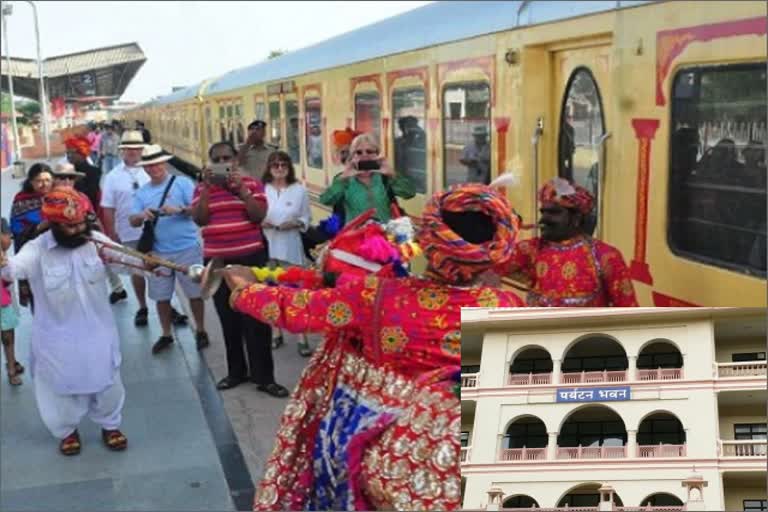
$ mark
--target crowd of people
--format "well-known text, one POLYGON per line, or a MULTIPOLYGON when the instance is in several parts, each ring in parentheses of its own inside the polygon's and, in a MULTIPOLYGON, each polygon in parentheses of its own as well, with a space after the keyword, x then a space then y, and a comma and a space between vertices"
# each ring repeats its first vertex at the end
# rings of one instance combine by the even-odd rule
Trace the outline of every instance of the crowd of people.
MULTIPOLYGON (((216 384, 223 391, 251 380, 259 391, 288 400, 275 446, 256 496, 256 509, 388 509, 408 506, 420 509, 458 509, 460 496, 457 382, 460 371, 460 308, 466 306, 637 306, 624 258, 617 249, 584 233, 583 224, 595 204, 588 190, 559 177, 540 190, 542 236, 517 242, 521 220, 494 185, 467 182, 436 193, 427 203, 414 233, 403 235, 405 213, 398 201, 417 194, 408 174, 390 166, 374 135, 347 129, 332 133, 340 170, 318 200, 334 213, 313 226, 308 189, 298 180, 290 154, 264 142, 265 122, 258 120, 249 125, 246 143, 237 148, 228 140, 212 144, 197 182, 168 169, 173 156, 152 142, 148 132, 108 126, 65 141, 68 156, 54 168, 35 163, 14 201, 9 225, 0 239, 5 249, 14 238, 15 256, 1 255, 3 342, 10 384, 20 384, 24 367, 15 360, 13 331, 18 321, 7 295, 18 280, 19 302, 32 310, 30 364, 40 416, 66 456, 80 453, 79 423, 86 414, 102 428, 102 440, 110 450, 125 450, 128 438, 119 430, 125 394, 120 377, 119 335, 110 305, 128 297, 117 273, 129 273, 139 307, 133 322, 140 328, 148 324, 148 296, 155 304, 162 334, 150 350, 157 355, 174 344, 172 326, 188 320, 170 305, 177 284, 190 304, 198 351, 214 343, 206 330, 200 282, 151 260, 114 249, 116 244, 184 266, 222 261, 224 281, 212 297, 226 348, 228 375, 216 384), (293 394, 276 381, 272 350, 281 344, 284 331, 300 333, 299 354, 311 358, 293 394), (302 277, 293 281, 257 282, 257 271, 271 263, 302 277), (529 290, 526 299, 492 284, 489 275, 516 277, 529 290), (422 250, 428 266, 422 276, 410 275, 407 261, 422 250), (313 353, 304 334, 322 332, 325 338, 313 353), (310 252, 307 247, 327 242, 325 250, 310 252), (313 270, 306 270, 311 255, 318 257, 313 270), (341 239, 353 242, 334 246, 341 239)), ((487 134, 477 129, 474 146, 464 151, 462 160, 484 182, 487 134)), ((411 123, 402 123, 410 139, 421 137, 411 123)))

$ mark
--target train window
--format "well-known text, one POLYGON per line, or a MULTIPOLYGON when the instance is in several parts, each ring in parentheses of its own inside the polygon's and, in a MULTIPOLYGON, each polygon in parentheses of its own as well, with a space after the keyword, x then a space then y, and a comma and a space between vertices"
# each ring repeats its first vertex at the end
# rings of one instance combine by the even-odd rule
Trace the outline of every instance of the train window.
POLYGON ((321 125, 322 117, 321 102, 320 98, 310 98, 305 100, 305 123, 307 164, 315 168, 323 168, 323 148, 322 129, 321 125))
POLYGON ((457 183, 472 182, 489 184, 491 167, 490 156, 490 89, 488 83, 481 82, 446 85, 443 96, 444 183, 446 187, 457 183))
POLYGON ((255 119, 258 120, 266 120, 265 109, 265 104, 261 101, 256 101, 255 104, 255 119))
POLYGON ((355 127, 357 131, 372 134, 381 145, 380 121, 381 117, 380 112, 380 95, 376 92, 357 93, 354 98, 355 114, 355 127))
POLYGON ((280 122, 280 101, 273 101, 269 103, 270 125, 270 139, 273 144, 280 146, 281 137, 280 122))
POLYGON ((691 259, 753 275, 766 276, 766 144, 768 137, 766 130, 766 67, 764 63, 689 68, 681 70, 675 75, 672 87, 668 242, 673 252, 691 259))
POLYGON ((394 91, 392 100, 393 110, 393 118, 396 122, 393 126, 394 152, 395 169, 398 173, 402 173, 409 177, 418 193, 426 193, 427 180, 426 175, 426 163, 425 98, 424 88, 420 88, 399 89, 394 91))
MULTIPOLYGON (((558 168, 559 176, 570 180, 584 187, 592 193, 593 197, 597 198, 600 173, 604 172, 599 166, 600 138, 605 132, 602 103, 598 87, 591 72, 586 68, 578 68, 571 74, 565 90, 561 111, 558 157, 558 168)), ((584 229, 590 236, 594 232, 600 212, 596 206, 584 222, 584 229)))
POLYGON ((300 164, 300 138, 299 140, 300 121, 298 103, 296 100, 287 100, 285 104, 287 124, 286 128, 287 146, 287 150, 294 164, 300 164))

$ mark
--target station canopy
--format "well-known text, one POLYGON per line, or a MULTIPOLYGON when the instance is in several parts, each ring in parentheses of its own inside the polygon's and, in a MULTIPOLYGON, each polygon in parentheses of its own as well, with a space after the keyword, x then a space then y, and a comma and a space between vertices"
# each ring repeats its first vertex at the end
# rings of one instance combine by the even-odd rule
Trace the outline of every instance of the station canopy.
MULTIPOLYGON (((99 101, 108 104, 119 98, 125 91, 128 85, 147 59, 137 43, 129 43, 47 58, 43 62, 43 73, 46 85, 48 99, 60 98, 67 102, 84 102, 99 101)), ((14 95, 35 100, 39 100, 39 80, 37 60, 10 57, 10 73, 13 77, 14 95)), ((5 56, 2 56, 2 81, 1 86, 3 91, 8 92, 8 66, 5 56)))

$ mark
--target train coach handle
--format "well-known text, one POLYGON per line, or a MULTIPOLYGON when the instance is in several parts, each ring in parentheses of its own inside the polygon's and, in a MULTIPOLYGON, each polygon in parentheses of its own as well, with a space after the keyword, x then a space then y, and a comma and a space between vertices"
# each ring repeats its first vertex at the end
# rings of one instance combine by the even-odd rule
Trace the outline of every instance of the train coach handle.
POLYGON ((598 165, 597 196, 597 210, 598 214, 597 223, 597 229, 594 237, 601 239, 602 237, 602 231, 603 195, 605 176, 604 172, 605 154, 605 142, 612 136, 612 132, 606 132, 597 139, 598 165))
MULTIPOLYGON (((536 208, 539 185, 539 163, 538 165, 539 142, 543 133, 543 125, 544 127, 543 117, 539 117, 537 120, 533 135, 531 140, 533 155, 533 197, 532 203, 534 206, 533 217, 536 218, 536 208)), ((538 224, 534 224, 532 237, 538 236, 538 224)))

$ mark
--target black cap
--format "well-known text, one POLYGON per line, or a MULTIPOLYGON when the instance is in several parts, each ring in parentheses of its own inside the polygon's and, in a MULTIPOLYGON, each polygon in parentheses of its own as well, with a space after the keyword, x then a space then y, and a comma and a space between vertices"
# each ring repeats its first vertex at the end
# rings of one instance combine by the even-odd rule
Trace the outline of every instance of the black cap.
POLYGON ((266 126, 266 122, 262 120, 255 120, 248 125, 247 129, 249 130, 253 128, 265 128, 266 126))

